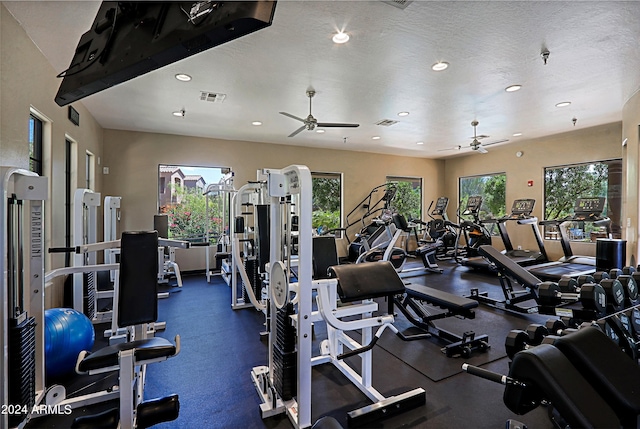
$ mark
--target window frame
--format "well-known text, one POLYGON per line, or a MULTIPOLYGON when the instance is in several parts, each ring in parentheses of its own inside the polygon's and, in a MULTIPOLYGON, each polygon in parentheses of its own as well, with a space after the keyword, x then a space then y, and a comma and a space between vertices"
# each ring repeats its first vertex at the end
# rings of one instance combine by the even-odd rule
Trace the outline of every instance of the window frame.
MULTIPOLYGON (((481 195, 483 199, 482 205, 479 214, 480 219, 494 218, 498 218, 505 215, 507 212, 506 197, 507 176, 506 172, 497 172, 493 173, 489 173, 465 176, 458 176, 458 200, 460 205, 457 210, 462 210, 462 206, 466 206, 466 198, 473 195, 481 195), (502 212, 499 209, 498 213, 492 213, 487 206, 487 200, 484 189, 484 185, 481 193, 473 192, 468 195, 462 195, 462 182, 464 179, 481 178, 487 178, 487 182, 491 177, 495 177, 497 176, 504 176, 505 180, 505 192, 503 204, 501 208, 502 212)), ((486 224, 491 235, 496 236, 500 234, 496 227, 496 224, 486 224)))

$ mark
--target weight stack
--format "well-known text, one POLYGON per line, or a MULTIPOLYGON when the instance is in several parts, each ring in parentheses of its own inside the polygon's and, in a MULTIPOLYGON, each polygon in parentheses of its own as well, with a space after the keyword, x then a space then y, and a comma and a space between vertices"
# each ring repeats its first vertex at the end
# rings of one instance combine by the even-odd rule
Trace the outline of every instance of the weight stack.
POLYGON ((250 282, 250 286, 243 283, 243 296, 244 302, 249 302, 249 298, 246 291, 248 286, 254 291, 254 295, 258 299, 260 299, 261 293, 260 280, 258 270, 258 263, 257 259, 245 259, 244 264, 244 268, 250 282))
POLYGON ((297 371, 296 330, 291 323, 290 315, 294 314, 293 304, 289 303, 286 307, 277 312, 276 323, 276 336, 273 347, 273 379, 274 385, 280 397, 284 400, 288 400, 296 395, 297 379, 296 375, 297 371))
POLYGON ((92 321, 95 317, 95 301, 96 285, 95 272, 91 272, 87 273, 83 273, 83 290, 84 294, 83 303, 83 310, 85 315, 92 321))
MULTIPOLYGON (((35 360, 36 350, 36 327, 35 318, 31 317, 19 323, 14 319, 10 320, 8 348, 9 362, 9 378, 8 382, 9 404, 16 407, 15 409, 22 410, 26 409, 31 410, 35 401, 35 376, 36 364, 35 360)), ((9 413, 9 426, 13 427, 17 426, 26 418, 26 414, 13 414, 9 413)))

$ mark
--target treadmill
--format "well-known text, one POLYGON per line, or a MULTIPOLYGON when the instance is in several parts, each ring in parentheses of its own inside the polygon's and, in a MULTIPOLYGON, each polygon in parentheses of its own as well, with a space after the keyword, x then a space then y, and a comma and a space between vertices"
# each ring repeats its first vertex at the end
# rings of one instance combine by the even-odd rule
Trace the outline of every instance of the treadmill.
MULTIPOLYGON (((521 266, 530 266, 549 262, 544 246, 543 239, 537 226, 538 218, 531 215, 535 204, 535 199, 515 199, 512 205, 511 213, 501 218, 483 220, 483 224, 488 224, 493 223, 497 224, 498 230, 503 242, 505 249, 502 253, 521 266), (530 225, 534 234, 539 251, 532 251, 528 250, 514 249, 507 230, 507 222, 514 221, 521 225, 530 225)), ((482 257, 478 256, 474 257, 466 258, 461 261, 462 265, 469 266, 473 268, 493 270, 492 264, 482 257)))
POLYGON ((574 207, 574 215, 566 217, 562 219, 542 221, 538 223, 543 226, 548 225, 557 225, 560 233, 561 243, 564 255, 560 260, 528 268, 533 275, 545 281, 558 281, 563 276, 568 276, 574 278, 584 275, 593 274, 596 270, 596 258, 588 256, 578 256, 573 254, 567 228, 568 223, 573 222, 592 222, 598 226, 605 226, 609 238, 611 233, 611 220, 607 217, 601 216, 604 210, 606 199, 603 197, 595 197, 591 198, 578 198, 574 207))

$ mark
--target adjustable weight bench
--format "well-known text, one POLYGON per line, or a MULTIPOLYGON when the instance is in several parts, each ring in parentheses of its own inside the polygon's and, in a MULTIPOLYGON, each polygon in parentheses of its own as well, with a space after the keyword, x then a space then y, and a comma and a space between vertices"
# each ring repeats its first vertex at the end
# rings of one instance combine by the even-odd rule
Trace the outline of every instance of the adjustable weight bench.
POLYGON ((449 342, 442 350, 448 357, 461 355, 467 358, 475 350, 487 351, 489 347, 487 335, 477 335, 472 331, 466 331, 461 336, 436 326, 434 320, 455 316, 470 319, 475 319, 475 308, 479 305, 477 301, 426 286, 410 284, 405 286, 405 293, 394 297, 394 302, 410 322, 434 336, 449 342), (428 304, 446 310, 445 312, 430 313, 422 303, 428 304))
POLYGON ((175 345, 164 338, 149 336, 148 324, 154 323, 157 319, 157 258, 158 238, 156 230, 151 232, 126 232, 122 233, 119 277, 116 282, 115 297, 117 308, 117 323, 120 328, 129 327, 130 341, 111 345, 92 353, 82 352, 77 358, 76 373, 93 375, 113 371, 119 371, 119 385, 114 387, 119 396, 119 407, 111 409, 99 414, 79 417, 75 419, 72 425, 74 429, 105 428, 136 429, 145 428, 161 422, 174 420, 178 417, 179 409, 178 395, 171 395, 166 397, 144 401, 144 387, 146 372, 146 365, 163 361, 178 354, 180 350, 180 337, 176 336, 175 345))

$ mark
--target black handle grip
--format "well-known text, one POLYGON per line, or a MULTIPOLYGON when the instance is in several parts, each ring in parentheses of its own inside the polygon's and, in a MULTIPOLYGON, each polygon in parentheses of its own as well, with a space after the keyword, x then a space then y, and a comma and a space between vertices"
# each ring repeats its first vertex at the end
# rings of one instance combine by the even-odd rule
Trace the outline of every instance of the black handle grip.
POLYGON ((76 253, 77 249, 76 247, 53 247, 55 248, 50 248, 48 249, 48 253, 76 253))
POLYGON ((375 336, 374 336, 371 342, 367 345, 360 348, 349 351, 341 354, 337 356, 337 359, 340 360, 371 350, 376 343, 379 337, 375 336))
POLYGON ((466 372, 472 375, 476 376, 498 383, 505 385, 509 383, 509 377, 505 375, 484 369, 479 367, 464 363, 461 368, 466 372))

